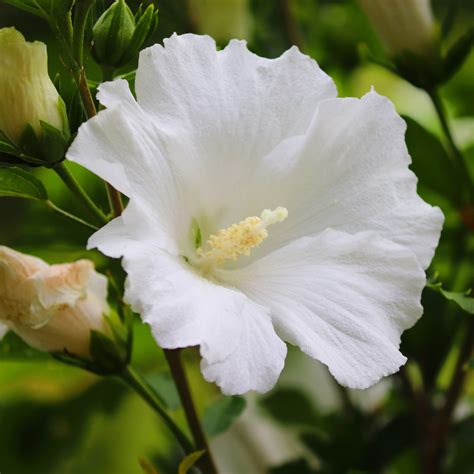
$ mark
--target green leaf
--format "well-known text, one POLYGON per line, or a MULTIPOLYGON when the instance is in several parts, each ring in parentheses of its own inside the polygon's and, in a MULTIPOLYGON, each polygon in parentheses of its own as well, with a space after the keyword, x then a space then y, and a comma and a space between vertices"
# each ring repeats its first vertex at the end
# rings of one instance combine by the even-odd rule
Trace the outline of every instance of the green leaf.
POLYGON ((205 450, 199 450, 201 451, 196 451, 188 455, 181 461, 179 465, 178 474, 186 474, 189 470, 202 456, 205 452, 205 450))
POLYGON ((219 399, 208 407, 204 414, 203 421, 203 426, 206 433, 210 436, 214 436, 227 430, 238 416, 242 413, 246 405, 245 398, 238 396, 234 396, 230 397, 224 397, 219 399))
POLYGON ((37 350, 28 345, 18 336, 13 331, 9 331, 0 341, 0 360, 3 361, 7 360, 12 361, 29 361, 50 359, 50 355, 48 353, 37 350))
POLYGON ((64 15, 72 8, 73 0, 3 0, 7 3, 20 9, 38 16, 47 20, 51 17, 53 18, 64 15))
POLYGON ((428 283, 427 287, 441 294, 448 300, 454 302, 465 311, 470 314, 474 314, 474 298, 469 296, 471 292, 470 289, 464 292, 455 292, 444 290, 442 287, 442 283, 428 283))
POLYGON ((41 17, 47 19, 47 17, 43 11, 37 7, 36 7, 32 1, 26 0, 4 0, 4 2, 24 11, 41 17))
POLYGON ((1 131, 0 132, 0 151, 1 153, 5 153, 13 155, 17 155, 19 151, 18 150, 14 143, 9 140, 7 136, 1 131))
POLYGON ((454 44, 447 53, 443 63, 443 81, 449 80, 462 66, 468 56, 474 42, 474 28, 471 28, 462 35, 454 44))
POLYGON ((435 192, 457 205, 463 202, 463 194, 458 173, 438 138, 429 132, 414 120, 405 116, 403 117, 407 124, 406 139, 407 146, 412 159, 411 168, 417 176, 421 185, 425 186, 435 192))
POLYGON ((160 372, 145 375, 147 381, 153 389, 165 406, 172 410, 175 410, 180 407, 181 404, 179 395, 176 389, 174 382, 168 373, 160 372))
POLYGON ((291 388, 283 388, 274 391, 260 402, 263 408, 274 418, 281 423, 285 424, 305 426, 310 426, 317 425, 319 419, 319 415, 309 398, 300 390, 291 388))
POLYGON ((30 173, 20 168, 14 167, 0 167, 0 196, 9 197, 14 197, 38 200, 47 200, 47 193, 43 183, 30 173))

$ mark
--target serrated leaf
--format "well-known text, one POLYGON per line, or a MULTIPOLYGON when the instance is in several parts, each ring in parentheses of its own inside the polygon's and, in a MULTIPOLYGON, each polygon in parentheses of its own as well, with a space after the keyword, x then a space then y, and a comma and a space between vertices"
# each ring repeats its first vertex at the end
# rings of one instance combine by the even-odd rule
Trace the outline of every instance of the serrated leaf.
POLYGON ((203 426, 206 433, 210 436, 214 436, 227 430, 235 420, 243 411, 246 405, 245 398, 238 396, 233 396, 231 397, 222 397, 208 407, 204 414, 203 421, 203 426))
POLYGON ((443 295, 446 299, 454 302, 465 311, 470 314, 474 314, 474 298, 470 296, 471 290, 463 292, 456 292, 444 290, 441 283, 428 283, 427 287, 443 295))
POLYGON ((205 452, 204 450, 199 450, 201 451, 196 451, 188 455, 181 461, 179 465, 178 474, 186 474, 189 470, 202 456, 205 452))
POLYGON ((412 159, 411 168, 417 176, 421 184, 434 191, 456 205, 463 203, 463 192, 457 170, 452 163, 443 146, 436 136, 432 134, 410 117, 405 116, 403 117, 407 124, 407 129, 405 137, 408 149, 412 159))
POLYGON ((45 188, 41 181, 37 179, 34 175, 20 168, 14 167, 0 167, 0 196, 9 197, 14 197, 38 200, 47 200, 47 193, 45 188))

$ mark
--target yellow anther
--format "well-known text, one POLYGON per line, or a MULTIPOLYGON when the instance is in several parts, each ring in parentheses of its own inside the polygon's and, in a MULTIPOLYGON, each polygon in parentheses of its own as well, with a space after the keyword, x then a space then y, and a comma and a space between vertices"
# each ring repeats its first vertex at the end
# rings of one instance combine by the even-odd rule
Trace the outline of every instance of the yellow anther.
POLYGON ((274 210, 265 209, 261 214, 261 217, 254 216, 249 217, 242 221, 227 228, 219 230, 217 234, 210 235, 207 241, 208 250, 203 250, 200 246, 197 250, 198 256, 202 258, 209 264, 221 265, 225 260, 231 260, 235 261, 239 255, 249 255, 252 248, 259 246, 268 235, 267 227, 276 223, 284 221, 288 215, 287 209, 283 207, 278 207, 274 210))

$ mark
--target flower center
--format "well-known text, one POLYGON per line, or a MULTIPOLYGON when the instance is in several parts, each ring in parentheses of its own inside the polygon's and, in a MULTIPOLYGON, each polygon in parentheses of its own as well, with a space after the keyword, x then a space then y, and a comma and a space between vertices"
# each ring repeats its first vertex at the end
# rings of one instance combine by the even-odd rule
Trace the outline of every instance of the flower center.
POLYGON ((268 236, 267 228, 271 225, 284 221, 288 215, 287 209, 283 207, 278 207, 274 210, 264 209, 260 217, 254 216, 249 217, 242 221, 220 230, 215 234, 210 235, 206 243, 207 249, 203 249, 201 246, 196 250, 197 255, 202 259, 201 262, 207 268, 217 265, 221 265, 227 260, 235 261, 239 255, 249 255, 252 248, 259 246, 264 239, 268 236))

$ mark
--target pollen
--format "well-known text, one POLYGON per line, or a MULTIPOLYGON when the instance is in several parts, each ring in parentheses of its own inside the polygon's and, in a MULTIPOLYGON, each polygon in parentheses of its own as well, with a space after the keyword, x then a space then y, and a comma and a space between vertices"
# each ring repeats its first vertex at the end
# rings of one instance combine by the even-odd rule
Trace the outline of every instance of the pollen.
POLYGON ((274 210, 266 209, 262 212, 260 217, 254 216, 249 217, 242 221, 220 230, 215 234, 210 235, 206 243, 207 250, 200 247, 196 251, 199 257, 209 264, 221 265, 227 260, 235 261, 240 255, 244 255, 248 256, 253 248, 258 247, 268 236, 268 232, 267 228, 271 225, 284 221, 288 215, 287 209, 283 207, 278 207, 274 210))

